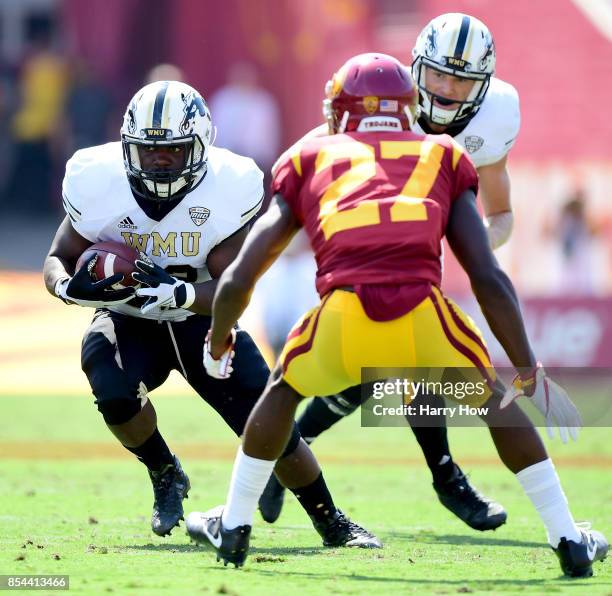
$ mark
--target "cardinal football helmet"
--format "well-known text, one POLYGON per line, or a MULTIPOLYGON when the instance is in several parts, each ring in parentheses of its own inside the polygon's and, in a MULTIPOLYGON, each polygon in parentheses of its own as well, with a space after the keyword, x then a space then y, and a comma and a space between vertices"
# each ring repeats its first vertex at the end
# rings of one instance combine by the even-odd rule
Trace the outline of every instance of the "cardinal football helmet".
POLYGON ((420 33, 412 52, 413 56, 412 72, 420 91, 421 114, 432 123, 448 126, 452 124, 465 123, 477 113, 484 99, 494 72, 496 59, 494 41, 488 28, 479 19, 460 13, 447 13, 434 18, 420 33), (435 95, 427 89, 425 81, 425 67, 458 77, 472 79, 476 82, 465 101, 455 102, 461 104, 455 110, 446 110, 434 105, 434 98, 443 103, 451 99, 435 95))
POLYGON ((326 98, 323 103, 323 112, 328 122, 331 133, 400 130, 407 130, 412 127, 417 116, 418 106, 418 91, 408 68, 393 57, 377 53, 368 53, 355 56, 347 61, 333 76, 326 86, 326 98))
POLYGON ((158 201, 181 198, 196 187, 205 176, 208 151, 211 141, 211 117, 206 102, 197 91, 185 83, 174 81, 160 81, 149 84, 138 91, 131 100, 124 116, 121 134, 125 167, 132 190, 144 198, 158 201), (142 166, 138 148, 152 145, 185 145, 184 162, 178 170, 146 170, 142 166))

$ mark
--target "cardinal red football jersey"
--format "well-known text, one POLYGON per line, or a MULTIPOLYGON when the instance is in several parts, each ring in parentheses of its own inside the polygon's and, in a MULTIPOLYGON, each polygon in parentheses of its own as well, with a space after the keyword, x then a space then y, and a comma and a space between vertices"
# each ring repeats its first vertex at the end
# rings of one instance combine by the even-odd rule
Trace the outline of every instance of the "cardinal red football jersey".
POLYGON ((478 183, 476 170, 462 148, 446 135, 420 135, 406 131, 391 132, 348 133, 312 138, 299 145, 278 165, 272 184, 272 192, 281 194, 305 229, 314 251, 318 267, 316 285, 321 296, 338 287, 353 285, 360 297, 367 313, 377 320, 388 320, 404 314, 429 294, 431 285, 439 286, 441 281, 441 241, 444 235, 452 202, 465 190, 471 188, 476 192, 478 183))

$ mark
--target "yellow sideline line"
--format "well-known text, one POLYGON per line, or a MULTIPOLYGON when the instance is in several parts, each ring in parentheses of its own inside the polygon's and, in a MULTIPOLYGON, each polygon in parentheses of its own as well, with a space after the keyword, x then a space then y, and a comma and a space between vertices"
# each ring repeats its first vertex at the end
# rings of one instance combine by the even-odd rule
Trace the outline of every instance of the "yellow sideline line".
MULTIPOLYGON (((127 453, 117 444, 106 442, 34 441, 0 441, 0 459, 27 460, 68 460, 72 461, 96 459, 129 459, 133 457, 127 453)), ((424 466, 423 458, 419 457, 398 457, 390 447, 388 454, 371 456, 362 454, 354 455, 322 455, 318 458, 323 462, 341 465, 371 465, 376 466, 387 465, 424 466)), ((217 443, 176 443, 176 452, 182 457, 197 460, 233 461, 235 457, 236 445, 221 445, 217 443)), ((584 468, 612 468, 612 456, 600 455, 583 455, 555 457, 555 463, 561 467, 584 468)), ((502 466, 500 460, 496 457, 461 456, 462 466, 502 466)))

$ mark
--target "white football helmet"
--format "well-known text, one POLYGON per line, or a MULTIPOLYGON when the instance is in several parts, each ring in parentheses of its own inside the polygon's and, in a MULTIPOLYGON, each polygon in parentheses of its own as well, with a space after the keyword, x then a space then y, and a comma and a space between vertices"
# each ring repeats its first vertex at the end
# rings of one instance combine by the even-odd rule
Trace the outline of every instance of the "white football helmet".
POLYGON ((460 13, 447 13, 434 18, 420 33, 412 52, 414 60, 412 66, 413 75, 420 91, 421 115, 433 123, 447 126, 466 122, 476 114, 487 92, 491 77, 494 73, 496 60, 494 42, 489 29, 479 19, 460 13), (425 66, 457 77, 475 80, 473 88, 465 101, 456 102, 434 94, 425 87, 425 66), (446 110, 434 105, 433 97, 442 103, 461 103, 456 110, 446 110))
POLYGON ((208 151, 211 141, 212 126, 210 113, 205 101, 197 91, 185 83, 174 81, 160 81, 149 84, 138 91, 131 100, 124 116, 121 134, 125 167, 132 190, 144 198, 158 201, 181 198, 196 187, 205 176, 208 151), (138 148, 152 145, 185 145, 185 160, 181 169, 157 171, 142 169, 138 148))

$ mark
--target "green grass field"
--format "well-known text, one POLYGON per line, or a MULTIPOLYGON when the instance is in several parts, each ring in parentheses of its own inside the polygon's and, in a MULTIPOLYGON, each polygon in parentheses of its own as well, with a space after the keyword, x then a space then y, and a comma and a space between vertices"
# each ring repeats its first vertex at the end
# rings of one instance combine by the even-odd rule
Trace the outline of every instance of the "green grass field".
MULTIPOLYGON (((509 511, 509 523, 494 533, 477 533, 462 524, 438 504, 417 445, 408 429, 360 429, 358 415, 344 421, 314 445, 337 503, 356 520, 377 533, 386 545, 380 552, 324 548, 292 495, 281 518, 273 527, 258 519, 254 530, 251 553, 244 570, 222 567, 211 552, 190 544, 182 527, 165 540, 152 534, 149 523, 152 494, 145 469, 114 443, 89 397, 17 396, 0 395, 0 574, 69 574, 71 592, 87 594, 263 594, 392 593, 528 593, 612 594, 612 566, 607 562, 595 565, 595 577, 589 580, 563 580, 555 555, 546 547, 544 530, 512 475, 498 463, 487 432, 482 429, 451 429, 451 443, 456 458, 483 492, 499 499, 509 511)), ((172 397, 159 392, 152 397, 159 414, 160 427, 190 476, 193 488, 185 511, 206 509, 224 501, 237 441, 208 406, 195 397, 172 397)), ((578 444, 563 446, 557 441, 549 443, 576 518, 592 520, 597 528, 612 535, 612 452, 607 429, 586 429, 578 444)))

